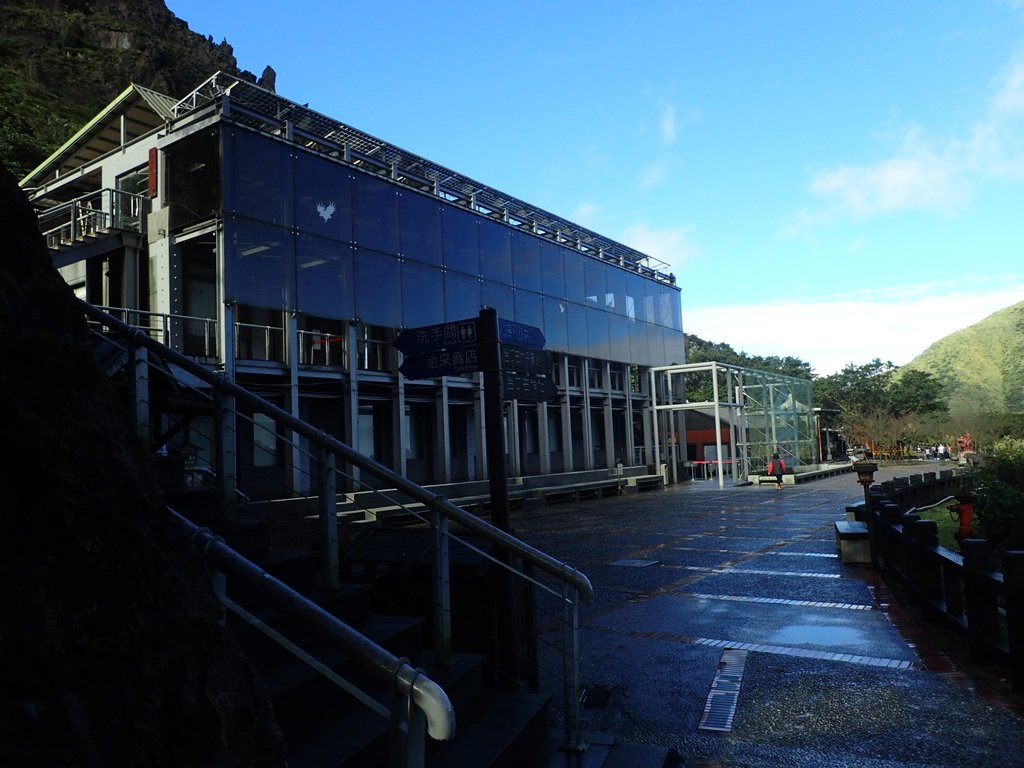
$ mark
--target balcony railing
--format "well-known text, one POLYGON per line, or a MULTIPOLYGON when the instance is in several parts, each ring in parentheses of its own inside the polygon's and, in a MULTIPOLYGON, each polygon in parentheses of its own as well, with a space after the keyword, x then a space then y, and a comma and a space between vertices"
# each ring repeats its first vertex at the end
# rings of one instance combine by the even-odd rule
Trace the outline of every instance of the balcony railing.
POLYGON ((114 231, 124 231, 145 234, 146 216, 150 209, 150 200, 144 196, 107 188, 92 192, 44 211, 38 217, 40 230, 44 235, 48 247, 54 250, 114 231))

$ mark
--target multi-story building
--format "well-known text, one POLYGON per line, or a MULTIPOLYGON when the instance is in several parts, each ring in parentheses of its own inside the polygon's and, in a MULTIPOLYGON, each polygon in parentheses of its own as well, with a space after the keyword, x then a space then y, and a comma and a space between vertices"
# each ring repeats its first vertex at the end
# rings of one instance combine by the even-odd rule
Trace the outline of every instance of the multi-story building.
MULTIPOLYGON (((402 357, 392 344, 400 330, 475 318, 483 305, 497 309, 499 317, 541 329, 552 354, 557 398, 546 402, 507 401, 504 411, 508 469, 512 477, 646 464, 655 467, 646 369, 683 360, 680 291, 665 266, 637 251, 242 80, 218 73, 180 100, 133 84, 21 182, 37 207, 58 267, 79 296, 148 329, 164 341, 423 485, 487 478, 480 373, 411 381, 399 372, 402 357)), ((253 447, 239 450, 239 463, 274 471, 287 448, 255 419, 239 426, 239 437, 253 447)), ((195 414, 173 437, 200 446, 213 427, 207 415, 195 414)))

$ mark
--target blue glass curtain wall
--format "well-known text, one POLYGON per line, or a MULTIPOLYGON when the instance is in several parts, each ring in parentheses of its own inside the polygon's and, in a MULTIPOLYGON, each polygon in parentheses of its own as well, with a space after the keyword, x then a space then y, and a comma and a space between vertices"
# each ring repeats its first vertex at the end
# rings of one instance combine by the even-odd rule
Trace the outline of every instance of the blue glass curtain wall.
POLYGON ((549 349, 573 355, 657 365, 682 359, 682 338, 679 290, 488 218, 428 194, 423 194, 296 147, 292 144, 240 128, 223 130, 224 213, 226 253, 225 299, 242 304, 396 328, 413 327, 475 316, 482 305, 496 307, 500 316, 543 328, 549 349))

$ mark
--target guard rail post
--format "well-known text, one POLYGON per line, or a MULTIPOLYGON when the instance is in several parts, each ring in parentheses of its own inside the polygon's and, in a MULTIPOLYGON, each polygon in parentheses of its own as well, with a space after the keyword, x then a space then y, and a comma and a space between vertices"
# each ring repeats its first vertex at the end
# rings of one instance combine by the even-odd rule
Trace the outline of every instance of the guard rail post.
POLYGON ((990 643, 999 636, 998 596, 992 582, 994 574, 992 573, 994 548, 990 541, 982 539, 966 539, 960 543, 964 562, 964 577, 968 638, 972 657, 981 660, 991 655, 990 643))
POLYGON ((1004 596, 1012 681, 1014 689, 1020 691, 1024 690, 1024 550, 1010 550, 1004 552, 1002 557, 1004 580, 1004 596))

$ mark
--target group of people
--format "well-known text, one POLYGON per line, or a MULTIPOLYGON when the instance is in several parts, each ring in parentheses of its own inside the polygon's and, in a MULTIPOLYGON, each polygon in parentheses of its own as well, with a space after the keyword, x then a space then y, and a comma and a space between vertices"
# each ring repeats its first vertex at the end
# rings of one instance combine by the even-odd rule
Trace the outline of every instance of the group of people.
POLYGON ((950 456, 950 450, 948 445, 944 443, 939 443, 932 447, 927 445, 924 449, 924 459, 937 459, 941 461, 949 460, 950 456))

